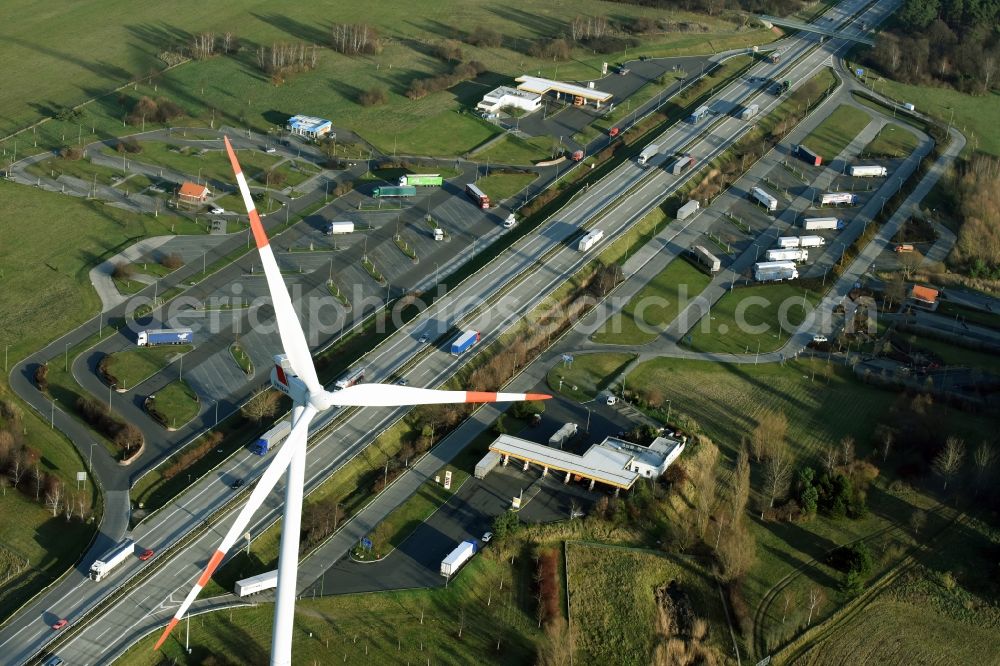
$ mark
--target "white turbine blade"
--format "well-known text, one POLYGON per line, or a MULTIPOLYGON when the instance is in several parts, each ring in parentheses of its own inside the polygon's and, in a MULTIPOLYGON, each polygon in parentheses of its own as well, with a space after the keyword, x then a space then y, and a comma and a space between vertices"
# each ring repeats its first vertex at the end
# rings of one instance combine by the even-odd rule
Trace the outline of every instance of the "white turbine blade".
POLYGON ((275 312, 278 329, 283 348, 293 370, 306 385, 312 394, 322 391, 302 327, 293 306, 287 289, 269 244, 268 238, 262 225, 243 173, 228 138, 224 137, 225 146, 243 199, 250 219, 250 224, 261 259, 275 312))
POLYGON ((324 400, 330 406, 397 406, 427 404, 475 403, 544 400, 551 398, 547 394, 524 393, 507 393, 468 391, 453 391, 370 383, 355 385, 338 391, 326 393, 324 400))
POLYGON ((255 486, 249 498, 216 551, 211 557, 201 576, 178 609, 155 645, 154 650, 160 648, 174 627, 184 615, 201 590, 208 582, 215 570, 233 545, 245 532, 248 524, 288 466, 290 460, 295 452, 306 445, 309 424, 317 410, 310 405, 306 405, 300 417, 296 422, 292 430, 255 486))

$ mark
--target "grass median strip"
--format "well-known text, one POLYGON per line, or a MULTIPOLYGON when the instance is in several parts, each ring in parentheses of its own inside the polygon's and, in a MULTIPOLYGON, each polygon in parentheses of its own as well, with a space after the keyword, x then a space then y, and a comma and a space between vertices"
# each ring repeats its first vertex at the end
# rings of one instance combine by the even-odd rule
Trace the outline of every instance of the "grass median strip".
POLYGON ((158 372, 184 354, 194 349, 191 345, 169 345, 166 346, 142 347, 109 354, 99 364, 99 370, 104 372, 106 378, 117 385, 118 390, 130 390, 140 383, 158 372))

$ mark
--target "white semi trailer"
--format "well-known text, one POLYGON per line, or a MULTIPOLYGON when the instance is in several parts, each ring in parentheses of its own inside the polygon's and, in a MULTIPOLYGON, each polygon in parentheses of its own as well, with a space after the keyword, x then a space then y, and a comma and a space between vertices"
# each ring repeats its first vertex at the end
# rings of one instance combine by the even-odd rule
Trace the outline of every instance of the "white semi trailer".
POLYGON ((642 166, 646 166, 651 159, 659 153, 661 146, 657 144, 650 144, 642 150, 637 158, 638 165, 642 166))
POLYGON ((753 187, 751 190, 751 198, 764 205, 767 210, 771 212, 776 211, 778 204, 778 200, 759 187, 753 187))
POLYGON ((777 242, 779 248, 796 248, 800 246, 800 237, 778 237, 777 242))
POLYGON ((806 248, 809 247, 820 247, 824 245, 826 241, 823 237, 815 235, 807 235, 799 238, 800 242, 800 247, 806 248))
POLYGON ((234 591, 237 596, 242 597, 278 587, 277 586, 277 570, 275 570, 244 579, 238 580, 235 585, 234 591))
POLYGON ((754 279, 760 282, 773 281, 779 281, 789 279, 797 279, 799 275, 794 262, 788 261, 774 261, 770 262, 759 262, 754 265, 754 279))
POLYGON ((464 541, 457 546, 442 562, 440 568, 440 574, 447 577, 454 575, 463 564, 473 557, 477 549, 475 541, 464 541))
POLYGON ((837 218, 831 217, 826 217, 824 218, 803 218, 802 223, 803 229, 808 230, 833 230, 840 229, 843 225, 842 221, 837 218))
POLYGON ((581 252, 586 252, 596 245, 604 236, 604 232, 601 230, 593 230, 580 239, 578 245, 578 250, 581 252))
POLYGON ((870 165, 872 166, 859 165, 850 167, 850 175, 854 177, 883 177, 887 175, 887 167, 870 165))
POLYGON ((766 253, 766 258, 768 262, 779 261, 798 261, 800 262, 808 260, 808 250, 799 248, 779 248, 777 249, 769 249, 766 253))
POLYGON ((858 199, 856 195, 846 192, 832 192, 828 193, 825 193, 821 196, 820 205, 852 205, 856 204, 858 199))
POLYGON ((135 543, 130 537, 103 555, 96 561, 92 565, 89 571, 89 577, 95 581, 100 581, 105 577, 114 569, 134 555, 135 551, 135 543))

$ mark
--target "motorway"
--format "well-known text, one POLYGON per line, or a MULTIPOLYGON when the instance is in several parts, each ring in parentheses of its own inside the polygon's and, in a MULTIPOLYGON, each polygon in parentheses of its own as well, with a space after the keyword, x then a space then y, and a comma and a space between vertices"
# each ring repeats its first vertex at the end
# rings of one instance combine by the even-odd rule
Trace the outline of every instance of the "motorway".
MULTIPOLYGON (((365 361, 376 381, 386 377, 405 359, 416 359, 407 374, 413 384, 434 385, 449 377, 462 362, 441 351, 424 347, 416 340, 427 325, 445 330, 456 324, 483 329, 487 342, 519 319, 545 295, 590 259, 566 246, 566 240, 615 201, 620 202, 615 219, 627 218, 630 209, 638 210, 683 182, 659 170, 647 171, 627 162, 552 218, 534 235, 524 238, 479 273, 466 280, 420 318, 389 339, 365 361), (482 312, 475 312, 486 299, 496 295, 520 278, 523 282, 482 312), (629 197, 619 199, 621 193, 641 183, 629 197)), ((159 570, 59 648, 59 654, 73 663, 101 663, 128 645, 132 638, 157 626, 176 604, 177 591, 182 595, 223 533, 221 527, 215 527, 171 554, 170 566, 159 570)), ((197 484, 170 505, 141 523, 133 535, 142 546, 164 551, 214 513, 233 496, 227 481, 234 477, 252 477, 260 473, 261 459, 244 453, 231 460, 224 469, 197 484)), ((58 615, 72 621, 145 565, 132 561, 102 584, 85 582, 64 596, 58 606, 39 613, 0 643, 13 663, 21 663, 43 648, 53 636, 45 621, 58 615)), ((404 413, 405 409, 366 409, 355 412, 335 432, 311 446, 307 486, 314 487, 404 413)), ((788 38, 782 64, 761 63, 749 73, 754 78, 789 78, 797 82, 808 78, 841 44, 834 40, 803 57, 816 43, 812 35, 788 38)), ((703 127, 680 123, 655 141, 674 151, 686 147, 704 160, 721 151, 741 134, 745 123, 726 117, 699 140, 703 127)), ((711 103, 712 109, 724 113, 758 92, 762 84, 747 77, 724 88, 711 103)), ((251 531, 254 535, 276 519, 279 496, 275 493, 251 531)), ((858 10, 864 2, 853 0, 830 11, 838 22, 858 10)), ((614 226, 610 217, 597 221, 597 227, 605 230, 607 242, 619 236, 627 226, 614 226)), ((888 10, 878 6, 867 13, 869 22, 888 10)), ((319 429, 336 415, 329 413, 316 424, 319 429)), ((771 107, 779 100, 765 102, 771 107)))

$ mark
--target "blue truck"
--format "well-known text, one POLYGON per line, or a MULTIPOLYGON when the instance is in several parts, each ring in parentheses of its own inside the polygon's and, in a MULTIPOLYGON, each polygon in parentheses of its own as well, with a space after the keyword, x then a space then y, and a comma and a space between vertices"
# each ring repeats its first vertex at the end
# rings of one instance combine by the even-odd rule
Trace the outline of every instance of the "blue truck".
POLYGON ((137 346, 151 346, 171 344, 179 345, 182 344, 189 344, 193 342, 193 331, 188 328, 181 328, 177 329, 153 329, 140 331, 137 336, 137 346))
POLYGON ((469 330, 464 332, 453 341, 451 345, 451 354, 455 355, 459 355, 467 351, 480 341, 480 332, 473 330, 469 330))
POLYGON ((270 450, 287 437, 291 430, 291 424, 289 419, 278 423, 265 433, 250 446, 251 452, 257 455, 263 456, 267 454, 270 450))

